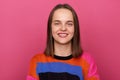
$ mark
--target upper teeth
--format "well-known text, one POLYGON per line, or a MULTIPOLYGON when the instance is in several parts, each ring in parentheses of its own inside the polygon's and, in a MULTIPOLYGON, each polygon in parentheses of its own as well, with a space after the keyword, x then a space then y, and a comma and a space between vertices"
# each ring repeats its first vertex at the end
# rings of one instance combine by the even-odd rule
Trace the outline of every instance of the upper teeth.
POLYGON ((59 36, 62 37, 66 37, 68 35, 65 33, 60 33, 59 36))

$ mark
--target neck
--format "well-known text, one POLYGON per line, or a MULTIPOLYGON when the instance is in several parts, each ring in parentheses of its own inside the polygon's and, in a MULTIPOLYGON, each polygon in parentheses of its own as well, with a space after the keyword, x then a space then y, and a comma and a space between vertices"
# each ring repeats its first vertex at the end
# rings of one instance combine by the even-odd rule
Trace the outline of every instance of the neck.
POLYGON ((72 53, 71 48, 71 43, 63 45, 55 43, 54 42, 55 53, 54 54, 58 56, 67 56, 71 55, 71 51, 72 53))

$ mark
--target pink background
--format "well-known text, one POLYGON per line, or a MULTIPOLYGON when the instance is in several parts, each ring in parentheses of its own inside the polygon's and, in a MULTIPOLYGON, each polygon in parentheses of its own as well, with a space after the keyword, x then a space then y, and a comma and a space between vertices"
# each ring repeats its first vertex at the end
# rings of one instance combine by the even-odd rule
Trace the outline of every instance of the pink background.
POLYGON ((46 37, 46 27, 48 15, 51 9, 55 4, 60 3, 68 3, 72 5, 75 10, 76 10, 79 17, 80 23, 82 46, 84 50, 91 53, 91 54, 94 58, 98 66, 99 73, 101 78, 101 80, 120 80, 120 27, 120 1, 118 0, 1 0, 0 3, 0 80, 24 80, 26 79, 27 71, 28 73, 29 62, 32 56, 38 53, 43 51, 45 47, 46 37))

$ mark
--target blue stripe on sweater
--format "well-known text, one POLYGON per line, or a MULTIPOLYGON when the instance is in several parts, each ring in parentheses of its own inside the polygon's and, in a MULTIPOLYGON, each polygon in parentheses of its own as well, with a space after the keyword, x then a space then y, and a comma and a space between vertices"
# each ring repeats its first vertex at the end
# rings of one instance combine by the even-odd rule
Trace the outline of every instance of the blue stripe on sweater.
POLYGON ((57 72, 55 73, 67 72, 71 74, 79 76, 80 80, 83 80, 82 68, 80 66, 76 66, 64 63, 60 62, 56 62, 42 63, 38 62, 37 65, 37 69, 36 67, 37 74, 41 73, 50 72, 57 72))

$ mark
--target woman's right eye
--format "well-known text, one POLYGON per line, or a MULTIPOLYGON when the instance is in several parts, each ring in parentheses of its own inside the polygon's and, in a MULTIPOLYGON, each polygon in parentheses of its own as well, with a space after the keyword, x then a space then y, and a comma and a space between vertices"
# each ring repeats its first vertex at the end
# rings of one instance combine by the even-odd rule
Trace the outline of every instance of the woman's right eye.
POLYGON ((54 23, 54 25, 59 25, 61 23, 54 23))

